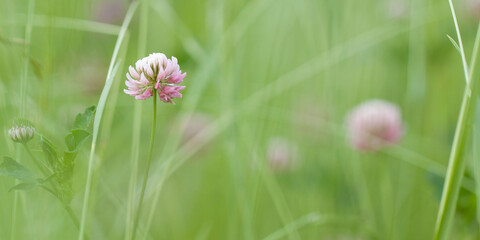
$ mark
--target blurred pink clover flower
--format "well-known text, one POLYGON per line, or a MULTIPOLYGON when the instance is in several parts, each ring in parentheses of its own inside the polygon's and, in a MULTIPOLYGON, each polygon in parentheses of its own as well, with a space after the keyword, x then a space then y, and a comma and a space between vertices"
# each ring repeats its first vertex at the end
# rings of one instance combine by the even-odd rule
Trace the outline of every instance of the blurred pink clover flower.
POLYGON ((376 151, 385 146, 386 146, 398 143, 403 133, 403 129, 400 109, 393 104, 383 100, 374 99, 362 103, 353 109, 347 117, 347 129, 350 142, 355 149, 366 151, 376 151))

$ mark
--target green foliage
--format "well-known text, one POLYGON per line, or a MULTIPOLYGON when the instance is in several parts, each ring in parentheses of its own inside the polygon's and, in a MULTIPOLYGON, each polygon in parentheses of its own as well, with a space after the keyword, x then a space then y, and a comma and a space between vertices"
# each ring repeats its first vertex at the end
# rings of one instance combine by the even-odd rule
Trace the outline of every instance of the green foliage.
POLYGON ((40 138, 40 144, 46 159, 50 166, 51 167, 53 167, 55 163, 56 163, 58 159, 58 155, 53 145, 46 137, 42 136, 40 138))
POLYGON ((82 129, 73 129, 72 132, 65 137, 65 143, 67 147, 70 152, 76 152, 78 151, 78 147, 81 146, 90 135, 91 134, 87 131, 82 129))
POLYGON ((3 162, 0 166, 0 175, 12 177, 22 180, 30 182, 35 182, 36 180, 35 176, 32 172, 22 165, 16 161, 9 157, 4 157, 4 161, 3 162))
POLYGON ((0 167, 0 175, 9 176, 25 181, 11 188, 9 191, 20 190, 29 190, 44 184, 49 183, 53 185, 53 192, 63 203, 69 203, 72 198, 72 179, 75 162, 79 149, 92 134, 87 130, 92 121, 95 111, 95 106, 91 106, 81 113, 76 116, 72 129, 65 137, 66 150, 62 156, 59 155, 54 144, 44 136, 40 136, 40 145, 47 163, 53 171, 53 174, 40 181, 35 176, 33 173, 19 163, 9 157, 5 157, 4 161, 0 167), (55 178, 55 182, 50 180, 55 178))
POLYGON ((43 80, 43 78, 42 67, 40 63, 37 59, 30 57, 29 56, 29 61, 32 67, 33 71, 33 72, 38 79, 43 80))
POLYGON ((477 222, 480 223, 480 206, 480 193, 480 179, 480 125, 480 98, 475 99, 477 102, 475 111, 473 131, 473 171, 476 184, 476 193, 477 191, 476 198, 476 212, 477 222))
MULTIPOLYGON (((73 212, 80 215, 87 170, 88 150, 94 132, 83 109, 98 101, 103 88, 102 101, 104 108, 97 104, 96 150, 92 155, 93 182, 85 231, 90 234, 90 239, 125 239, 128 219, 124 216, 134 215, 139 190, 138 181, 144 168, 151 120, 151 99, 138 101, 122 92, 128 65, 154 51, 177 57, 182 70, 186 72, 184 97, 175 106, 162 104, 159 108, 157 135, 144 210, 138 239, 264 239, 277 233, 284 233, 280 239, 299 239, 289 235, 296 228, 301 239, 432 239, 435 221, 464 84, 458 50, 459 46, 447 1, 405 0, 306 0, 302 1, 244 0, 192 0, 138 1, 145 12, 136 12, 117 58, 112 57, 121 22, 130 1, 113 1, 123 6, 123 12, 114 7, 109 7, 116 20, 104 20, 105 12, 96 8, 109 0, 0 1, 0 125, 4 133, 13 118, 25 116, 36 123, 39 133, 29 144, 35 154, 48 168, 43 176, 19 144, 11 144, 6 134, 0 140, 0 151, 21 163, 39 178, 38 187, 29 192, 8 192, 16 178, 0 176, 0 239, 78 239, 78 232, 44 186, 66 202, 74 195, 73 212), (400 105, 406 129, 399 148, 388 148, 382 155, 350 151, 345 138, 345 115, 358 103, 371 98, 384 99, 400 105), (275 173, 268 179, 268 168, 253 167, 253 161, 266 162, 269 138, 277 136, 287 138, 298 147, 299 167, 290 172, 275 173), (187 123, 185 128, 181 117, 198 113, 211 118, 194 139, 187 123), (423 157, 439 164, 440 175, 409 163, 422 163, 423 157), (116 75, 105 81, 110 62, 122 61, 116 75), (360 234, 353 229, 364 226, 375 231, 375 237, 360 234), (359 217, 356 227, 340 227, 349 217, 359 217), (335 217, 333 224, 322 217, 303 220, 310 213, 335 217), (406 7, 385 8, 390 3, 407 3, 406 7), (91 132, 91 138, 81 131, 74 133, 75 128, 91 132)), ((465 221, 474 210, 470 195, 460 195, 451 239, 479 239, 479 226, 465 221)), ((470 14, 465 1, 453 1, 456 5, 467 57, 472 56, 473 39, 478 21, 477 15, 470 14)), ((477 141, 473 150, 480 150, 480 127, 476 123, 477 141)), ((477 168, 476 180, 480 183, 480 164, 466 169, 477 168)), ((22 188, 28 189, 28 181, 18 180, 22 188)), ((471 156, 468 152, 464 157, 471 163, 471 156)), ((478 151, 473 157, 478 162, 478 151)))
POLYGON ((447 34, 447 37, 455 48, 459 53, 461 52, 460 48, 456 41, 450 36, 447 34))
POLYGON ((30 182, 32 183, 21 183, 16 185, 9 190, 10 192, 16 190, 30 190, 35 188, 39 186, 39 183, 35 182, 30 182))
POLYGON ((92 120, 96 110, 96 106, 92 106, 85 109, 84 113, 78 114, 75 119, 73 127, 73 129, 83 129, 83 130, 87 129, 90 124, 92 120))
POLYGON ((57 196, 65 202, 70 202, 72 197, 72 183, 71 181, 75 164, 75 160, 79 149, 85 142, 91 134, 87 129, 91 123, 95 112, 95 106, 91 106, 84 111, 84 113, 81 113, 76 116, 71 132, 65 136, 65 143, 67 147, 67 151, 65 151, 63 156, 56 163, 54 169, 56 176, 57 181, 59 186, 57 196))

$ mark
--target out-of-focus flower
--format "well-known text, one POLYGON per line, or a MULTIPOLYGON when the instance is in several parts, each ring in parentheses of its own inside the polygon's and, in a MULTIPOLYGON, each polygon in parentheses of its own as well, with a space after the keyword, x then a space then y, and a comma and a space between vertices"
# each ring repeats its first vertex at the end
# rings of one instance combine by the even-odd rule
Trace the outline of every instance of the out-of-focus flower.
POLYGON ((269 165, 273 170, 281 172, 290 170, 294 167, 297 162, 298 157, 297 154, 297 146, 288 140, 280 137, 277 137, 270 139, 268 144, 267 155, 269 165))
MULTIPOLYGON (((195 114, 180 117, 179 122, 180 120, 180 127, 182 131, 182 142, 185 147, 191 149, 201 146, 200 153, 207 148, 208 144, 205 143, 207 140, 206 134, 208 133, 204 131, 212 123, 213 119, 209 115, 202 113, 193 113, 195 114)), ((178 121, 178 119, 175 120, 178 121)))
POLYGON ((407 1, 408 0, 387 0, 385 4, 385 8, 387 16, 388 17, 392 19, 402 19, 407 17, 409 10, 409 5, 407 1))
POLYGON ((8 132, 11 139, 15 142, 23 143, 27 143, 29 141, 33 138, 35 133, 35 128, 29 121, 21 119, 23 120, 17 120, 14 124, 9 130, 8 132))
POLYGON ((401 114, 399 108, 395 105, 386 101, 376 99, 367 101, 354 108, 348 116, 347 119, 347 125, 349 138, 353 147, 360 150, 369 151, 376 151, 385 146, 397 143, 400 139, 403 133, 401 114))
POLYGON ((471 15, 476 19, 480 19, 480 0, 467 0, 466 3, 467 10, 470 14, 471 15))
POLYGON ((186 73, 182 73, 179 66, 176 58, 172 56, 172 59, 167 59, 163 53, 154 53, 141 59, 136 62, 135 67, 130 66, 127 75, 128 80, 124 83, 129 87, 123 91, 137 99, 143 100, 152 96, 154 91, 157 91, 161 101, 168 103, 175 103, 171 100, 174 98, 181 98, 182 94, 178 91, 184 90, 185 86, 178 86, 177 84, 181 83, 186 75, 186 73))
POLYGON ((74 78, 76 79, 75 84, 87 95, 98 96, 102 90, 104 86, 107 69, 107 67, 98 57, 94 56, 89 56, 84 59, 80 59, 78 64, 75 69, 75 74, 74 78))
POLYGON ((121 23, 124 17, 126 11, 126 7, 124 2, 119 0, 111 0, 109 1, 101 1, 96 5, 94 10, 95 14, 95 20, 102 22, 108 23, 115 24, 121 23))

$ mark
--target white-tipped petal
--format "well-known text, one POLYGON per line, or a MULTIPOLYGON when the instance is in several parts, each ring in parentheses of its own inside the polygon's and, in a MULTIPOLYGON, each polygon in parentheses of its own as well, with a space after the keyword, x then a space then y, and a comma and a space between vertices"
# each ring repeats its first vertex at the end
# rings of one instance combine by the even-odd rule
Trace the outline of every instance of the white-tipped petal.
MULTIPOLYGON (((136 70, 131 66, 129 66, 129 72, 132 77, 136 79, 139 79, 140 77, 136 70)), ((128 75, 127 73, 127 77, 128 79, 128 75)))

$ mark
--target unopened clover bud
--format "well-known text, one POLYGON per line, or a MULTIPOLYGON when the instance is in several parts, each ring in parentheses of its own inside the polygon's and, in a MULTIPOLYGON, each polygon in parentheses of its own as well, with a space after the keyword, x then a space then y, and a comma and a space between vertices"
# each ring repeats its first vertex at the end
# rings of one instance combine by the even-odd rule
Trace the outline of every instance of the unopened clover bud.
POLYGON ((25 120, 16 120, 14 124, 9 130, 8 132, 11 139, 15 142, 23 143, 27 143, 29 141, 33 138, 35 133, 35 129, 34 127, 29 121, 25 120))

